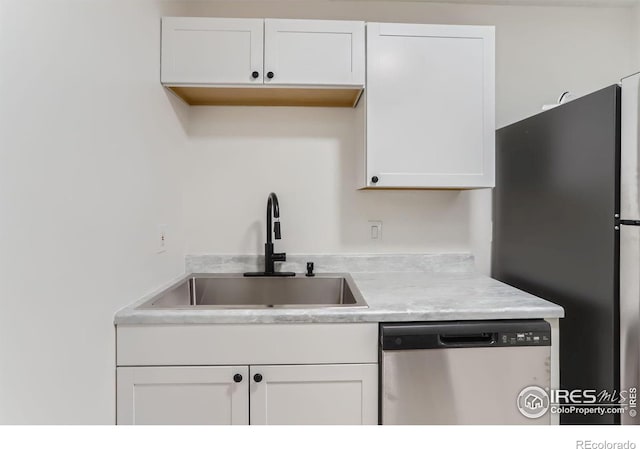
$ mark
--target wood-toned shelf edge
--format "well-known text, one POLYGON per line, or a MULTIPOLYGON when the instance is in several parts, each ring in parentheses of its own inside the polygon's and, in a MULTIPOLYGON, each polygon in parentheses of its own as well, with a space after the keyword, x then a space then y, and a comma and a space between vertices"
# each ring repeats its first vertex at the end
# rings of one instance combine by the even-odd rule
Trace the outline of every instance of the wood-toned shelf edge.
POLYGON ((363 87, 343 88, 320 88, 286 87, 268 88, 258 87, 178 86, 165 86, 172 91, 190 105, 262 106, 289 106, 312 107, 341 107, 352 108, 356 106, 363 90, 363 87))
POLYGON ((451 191, 449 190, 458 191, 473 190, 488 189, 492 189, 496 186, 450 186, 444 187, 440 186, 436 187, 424 187, 426 186, 418 187, 419 186, 413 187, 409 186, 399 187, 380 187, 368 186, 364 187, 361 187, 356 190, 366 191, 385 190, 444 190, 451 191))

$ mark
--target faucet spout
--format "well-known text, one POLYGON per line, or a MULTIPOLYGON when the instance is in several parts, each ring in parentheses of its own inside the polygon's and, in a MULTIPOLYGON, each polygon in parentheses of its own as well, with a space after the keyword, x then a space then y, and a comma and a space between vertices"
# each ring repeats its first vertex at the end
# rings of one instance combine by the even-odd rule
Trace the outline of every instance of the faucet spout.
POLYGON ((268 208, 271 207, 273 208, 273 217, 275 218, 279 218, 280 214, 279 209, 279 204, 277 195, 273 192, 272 191, 269 195, 268 200, 268 208))
POLYGON ((267 202, 267 214, 266 218, 267 240, 267 244, 272 243, 272 222, 273 218, 279 219, 275 222, 275 239, 279 240, 281 237, 279 218, 280 217, 279 204, 277 196, 273 191, 269 195, 267 202))

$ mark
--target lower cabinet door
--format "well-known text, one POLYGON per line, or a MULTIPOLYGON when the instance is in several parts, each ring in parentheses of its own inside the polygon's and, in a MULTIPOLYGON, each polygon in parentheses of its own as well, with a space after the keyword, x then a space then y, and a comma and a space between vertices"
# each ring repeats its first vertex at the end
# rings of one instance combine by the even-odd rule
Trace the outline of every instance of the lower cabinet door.
POLYGON ((344 364, 339 365, 272 365, 250 366, 250 424, 274 424, 279 425, 302 424, 312 425, 321 424, 345 424, 349 425, 378 423, 378 370, 376 364, 344 364))
POLYGON ((184 425, 207 424, 249 424, 248 366, 223 366, 219 367, 125 367, 117 368, 117 424, 179 424, 184 425))

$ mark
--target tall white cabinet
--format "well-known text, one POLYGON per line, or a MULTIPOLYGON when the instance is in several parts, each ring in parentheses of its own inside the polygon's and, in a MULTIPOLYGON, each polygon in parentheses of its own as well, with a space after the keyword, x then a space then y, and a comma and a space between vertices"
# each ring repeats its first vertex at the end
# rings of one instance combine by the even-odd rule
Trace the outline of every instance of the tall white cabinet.
POLYGON ((494 186, 495 81, 494 28, 482 26, 456 26, 411 24, 367 23, 367 69, 366 102, 366 141, 364 154, 361 187, 370 188, 477 188, 494 186))

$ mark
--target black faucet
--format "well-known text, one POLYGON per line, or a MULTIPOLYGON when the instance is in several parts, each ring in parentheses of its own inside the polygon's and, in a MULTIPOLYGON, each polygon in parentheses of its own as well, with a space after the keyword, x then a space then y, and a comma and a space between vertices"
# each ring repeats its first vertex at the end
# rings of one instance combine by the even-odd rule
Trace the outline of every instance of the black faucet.
POLYGON ((265 263, 265 268, 263 272, 252 272, 244 273, 244 276, 295 276, 294 272, 275 272, 275 262, 282 262, 286 261, 286 253, 274 253, 274 245, 272 239, 272 232, 276 240, 280 240, 281 236, 279 204, 276 194, 272 192, 269 195, 267 202, 266 229, 266 234, 265 253, 264 257, 265 263), (274 218, 273 226, 272 230, 272 222, 274 218))

